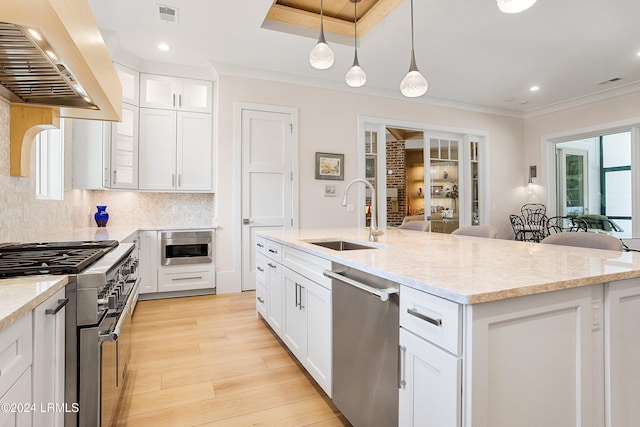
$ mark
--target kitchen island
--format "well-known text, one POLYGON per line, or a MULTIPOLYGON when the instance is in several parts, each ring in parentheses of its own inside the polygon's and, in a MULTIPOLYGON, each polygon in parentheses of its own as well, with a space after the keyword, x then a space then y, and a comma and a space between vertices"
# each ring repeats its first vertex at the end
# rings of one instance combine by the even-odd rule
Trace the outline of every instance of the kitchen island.
MULTIPOLYGON (((401 377, 399 425, 486 426, 631 426, 640 416, 640 408, 633 400, 640 392, 640 381, 638 333, 640 326, 640 253, 619 252, 390 229, 375 243, 367 242, 368 230, 364 229, 267 231, 259 237, 280 250, 284 277, 289 271, 319 282, 321 271, 313 268, 299 271, 298 266, 337 264, 361 270, 398 283, 400 292, 400 373, 401 377), (311 242, 345 240, 375 247, 371 249, 336 251, 311 242), (299 259, 306 258, 305 263, 287 262, 288 250, 299 259), (435 320, 434 324, 423 321, 410 312, 435 320)), ((266 305, 258 303, 258 311, 267 319, 274 319, 270 303, 283 307, 280 322, 283 336, 287 336, 287 302, 269 288, 271 281, 267 279, 266 305)), ((296 293, 296 304, 307 302, 296 293)))

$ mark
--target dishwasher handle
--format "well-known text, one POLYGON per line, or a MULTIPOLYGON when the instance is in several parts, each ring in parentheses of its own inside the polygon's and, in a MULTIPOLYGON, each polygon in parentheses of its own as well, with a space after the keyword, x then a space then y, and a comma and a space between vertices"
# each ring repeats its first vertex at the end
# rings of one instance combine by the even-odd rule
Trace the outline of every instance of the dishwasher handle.
POLYGON ((352 279, 345 276, 341 274, 338 271, 324 270, 323 274, 327 277, 350 285, 375 295, 379 297, 383 302, 388 300, 390 295, 399 293, 399 287, 392 287, 381 289, 375 288, 368 285, 352 279))

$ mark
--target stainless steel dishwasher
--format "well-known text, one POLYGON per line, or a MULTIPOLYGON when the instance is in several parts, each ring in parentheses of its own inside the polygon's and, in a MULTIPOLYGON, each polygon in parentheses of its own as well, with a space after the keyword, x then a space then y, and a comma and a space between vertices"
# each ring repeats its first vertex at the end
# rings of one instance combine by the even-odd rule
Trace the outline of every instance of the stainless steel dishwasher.
POLYGON ((383 427, 396 426, 398 422, 398 404, 399 286, 395 283, 361 271, 333 263, 331 271, 325 271, 324 275, 332 279, 333 351, 333 385, 332 398, 334 403, 348 420, 356 427, 383 427))

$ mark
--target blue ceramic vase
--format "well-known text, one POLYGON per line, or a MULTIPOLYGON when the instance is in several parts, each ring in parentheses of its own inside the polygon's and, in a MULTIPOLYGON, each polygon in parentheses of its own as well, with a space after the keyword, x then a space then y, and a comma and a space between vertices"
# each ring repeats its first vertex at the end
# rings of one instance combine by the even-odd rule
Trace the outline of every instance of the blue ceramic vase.
POLYGON ((109 218, 109 214, 106 211, 107 206, 96 206, 98 211, 94 214, 94 218, 98 227, 105 227, 107 223, 109 218))

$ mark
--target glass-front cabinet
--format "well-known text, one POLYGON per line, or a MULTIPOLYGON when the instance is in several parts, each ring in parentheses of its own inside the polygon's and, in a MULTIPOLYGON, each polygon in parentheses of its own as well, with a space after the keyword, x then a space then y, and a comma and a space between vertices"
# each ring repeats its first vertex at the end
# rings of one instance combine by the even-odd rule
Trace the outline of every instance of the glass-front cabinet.
POLYGON ((436 232, 449 233, 458 228, 460 215, 459 192, 460 162, 459 149, 460 141, 456 139, 447 139, 430 137, 428 155, 430 192, 429 193, 429 215, 431 222, 431 231, 436 232))

